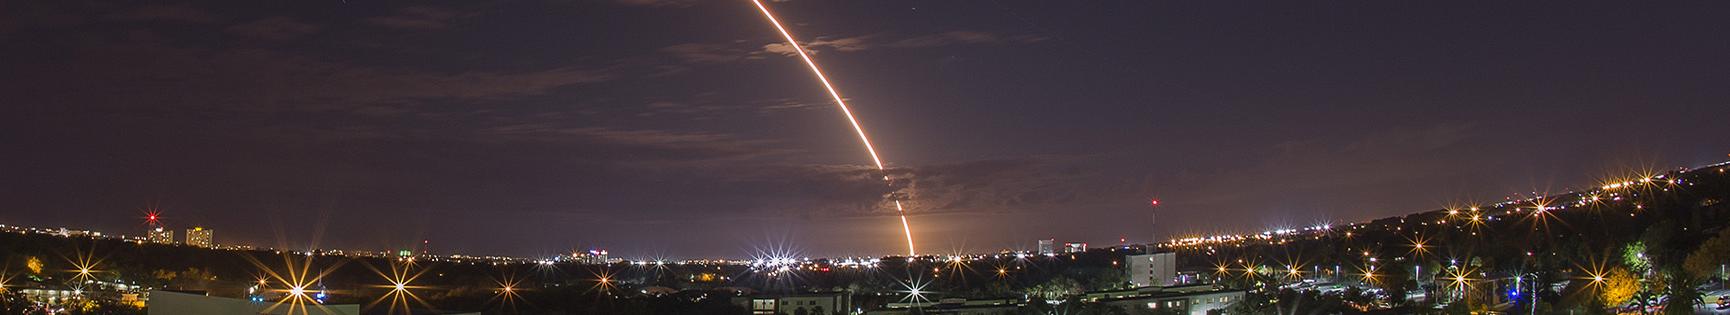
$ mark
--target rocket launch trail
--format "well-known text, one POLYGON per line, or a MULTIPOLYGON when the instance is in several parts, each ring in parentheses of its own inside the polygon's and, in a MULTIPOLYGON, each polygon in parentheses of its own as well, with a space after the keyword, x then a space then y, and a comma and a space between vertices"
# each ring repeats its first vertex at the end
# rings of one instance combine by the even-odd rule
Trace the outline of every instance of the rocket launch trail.
MULTIPOLYGON (((890 179, 887 175, 884 165, 863 128, 853 114, 841 95, 836 90, 819 67, 799 43, 762 2, 762 0, 751 0, 765 17, 794 49, 797 54, 814 74, 850 123, 878 170, 884 173, 883 179, 888 184, 890 179)), ((915 256, 916 252, 907 218, 903 207, 899 200, 893 200, 906 237, 909 256, 915 256)))

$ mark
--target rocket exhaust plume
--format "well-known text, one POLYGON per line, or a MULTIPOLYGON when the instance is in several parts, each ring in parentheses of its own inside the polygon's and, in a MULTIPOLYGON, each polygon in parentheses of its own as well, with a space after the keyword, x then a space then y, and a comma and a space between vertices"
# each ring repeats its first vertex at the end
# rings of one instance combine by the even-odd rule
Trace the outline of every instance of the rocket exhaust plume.
MULTIPOLYGON (((866 133, 841 96, 826 77, 820 68, 792 35, 783 26, 760 0, 751 0, 767 19, 793 48, 817 78, 850 123, 879 171, 885 173, 884 179, 887 184, 890 178, 886 175, 886 168, 871 143, 866 133)), ((908 247, 908 253, 910 257, 916 255, 910 228, 902 204, 897 200, 893 200, 905 234, 908 247)))

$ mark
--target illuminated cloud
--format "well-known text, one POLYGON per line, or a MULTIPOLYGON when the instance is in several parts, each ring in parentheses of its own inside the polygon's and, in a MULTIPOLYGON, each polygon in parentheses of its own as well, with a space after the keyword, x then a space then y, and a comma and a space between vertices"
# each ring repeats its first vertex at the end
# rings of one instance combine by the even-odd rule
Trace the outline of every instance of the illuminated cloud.
MULTIPOLYGON (((828 38, 821 37, 808 41, 804 43, 805 49, 809 52, 815 54, 821 51, 830 50, 845 52, 861 51, 873 47, 867 42, 871 36, 858 36, 856 37, 828 38)), ((777 42, 764 45, 763 50, 764 52, 789 56, 796 56, 797 52, 788 44, 781 42, 777 42)))
MULTIPOLYGON (((965 45, 1033 44, 1045 41, 1045 37, 1033 35, 1022 35, 1006 36, 987 32, 973 31, 950 31, 945 32, 893 39, 891 35, 881 34, 845 37, 817 37, 804 43, 805 49, 814 54, 824 51, 853 52, 889 47, 894 48, 923 48, 965 45)), ((795 56, 795 51, 785 43, 777 42, 764 45, 760 52, 763 53, 795 56)))

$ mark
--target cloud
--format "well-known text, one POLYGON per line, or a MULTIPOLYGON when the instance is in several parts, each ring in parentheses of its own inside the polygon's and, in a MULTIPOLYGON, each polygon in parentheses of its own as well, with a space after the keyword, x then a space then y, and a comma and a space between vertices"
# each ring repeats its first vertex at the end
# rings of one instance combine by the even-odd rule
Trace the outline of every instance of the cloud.
POLYGON ((1048 38, 1034 35, 1003 36, 991 33, 972 31, 951 31, 942 33, 926 35, 903 39, 887 44, 893 47, 934 47, 956 45, 1012 44, 1029 44, 1043 41, 1048 38))
MULTIPOLYGON (((818 37, 803 44, 806 52, 815 55, 826 51, 845 52, 855 52, 883 48, 921 48, 964 45, 1032 44, 1044 41, 1044 37, 1029 35, 1006 36, 983 32, 969 31, 953 31, 896 39, 881 34, 843 37, 818 37)), ((658 49, 660 53, 670 56, 685 64, 708 64, 727 63, 751 59, 760 59, 767 55, 774 54, 786 56, 798 56, 792 45, 780 41, 764 44, 754 49, 748 48, 742 40, 729 43, 688 43, 669 46, 658 49)), ((683 68, 674 68, 671 74, 689 69, 683 68)))
MULTIPOLYGON (((857 52, 885 47, 898 48, 921 48, 966 45, 1032 44, 1044 41, 1045 37, 1033 35, 1023 35, 1007 36, 984 32, 972 31, 951 31, 896 39, 887 39, 887 35, 870 35, 834 38, 820 37, 803 44, 808 53, 816 54, 821 51, 830 50, 842 52, 857 52)), ((776 42, 763 45, 759 53, 779 54, 789 56, 796 56, 796 51, 784 42, 776 42)))
MULTIPOLYGON (((787 213, 810 217, 888 217, 896 214, 888 200, 901 199, 917 223, 950 215, 986 214, 997 215, 1048 215, 1070 213, 1137 218, 1148 197, 1157 196, 1165 200, 1172 211, 1161 215, 1175 226, 1210 226, 1224 230, 1253 229, 1292 222, 1265 221, 1324 218, 1330 213, 1397 213, 1419 209, 1396 208, 1401 204, 1411 204, 1413 198, 1433 197, 1434 187, 1423 187, 1413 176, 1435 177, 1446 173, 1451 161, 1467 160, 1459 146, 1480 134, 1468 125, 1444 125, 1427 128, 1399 129, 1344 143, 1297 142, 1276 148, 1264 161, 1246 165, 1204 165, 1204 171, 1178 171, 1165 167, 1123 169, 1125 165, 1135 165, 1134 157, 1111 155, 1071 155, 1019 157, 891 168, 892 185, 885 185, 869 165, 838 165, 806 168, 796 172, 782 172, 779 176, 800 178, 797 193, 807 199, 768 204, 762 214, 787 213), (1254 220, 1214 223, 1220 215, 1242 215, 1259 214, 1254 220)), ((1334 218, 1356 220, 1368 217, 1334 218)), ((1183 228, 1164 228, 1168 232, 1183 228)))
POLYGON ((1116 185, 1119 181, 1110 179, 1121 175, 1097 166, 1101 157, 1091 156, 1037 156, 1022 158, 983 160, 920 167, 897 171, 897 181, 903 183, 897 194, 907 199, 912 213, 946 213, 963 212, 986 213, 1017 213, 1063 209, 1076 210, 1131 198, 1138 193, 1132 186, 1116 185))
POLYGON ((660 7, 675 8, 683 8, 692 6, 698 2, 697 0, 614 0, 613 2, 618 4, 630 6, 660 7))
POLYGON ((1099 162, 1098 157, 1070 156, 1041 156, 1033 157, 966 161, 954 163, 896 168, 889 171, 892 181, 887 185, 882 178, 884 173, 869 165, 810 165, 794 168, 759 167, 755 174, 737 175, 739 180, 783 191, 775 203, 760 206, 755 212, 767 215, 797 214, 814 217, 852 217, 893 216, 897 214, 892 202, 900 199, 910 215, 973 213, 1036 213, 1058 209, 1080 209, 1139 198, 1134 187, 1115 184, 1113 173, 1092 165, 1099 162))
MULTIPOLYGON (((686 8, 694 6, 703 1, 697 0, 610 0, 616 4, 630 6, 666 8, 686 8)), ((766 0, 774 3, 793 1, 791 0, 766 0)))
POLYGON ((812 101, 789 98, 780 98, 761 102, 758 106, 758 113, 765 114, 788 111, 811 109, 834 104, 826 99, 819 101, 812 101))
POLYGON ((320 26, 302 22, 290 17, 271 17, 229 27, 225 31, 231 34, 248 38, 278 41, 295 39, 321 30, 320 26))
POLYGON ((750 54, 748 50, 729 45, 717 44, 688 43, 659 48, 660 53, 668 54, 686 63, 723 63, 735 61, 745 58, 750 54))
POLYGON ((436 30, 448 28, 453 20, 473 15, 446 8, 426 6, 412 6, 398 9, 393 15, 367 18, 363 20, 371 24, 389 28, 409 30, 436 30))
POLYGON ((218 21, 219 17, 203 9, 185 5, 146 5, 112 16, 117 19, 140 21, 161 21, 194 24, 212 23, 218 21))
POLYGON ((662 100, 656 100, 642 106, 644 110, 635 114, 640 117, 647 117, 667 115, 680 115, 698 120, 715 119, 717 114, 725 112, 735 106, 726 106, 701 104, 702 100, 692 100, 697 103, 678 102, 662 100))
MULTIPOLYGON (((831 39, 821 37, 803 44, 808 53, 815 54, 825 49, 846 52, 862 51, 872 47, 868 40, 873 36, 868 36, 847 37, 831 39)), ((764 45, 763 50, 765 52, 785 55, 790 56, 796 56, 796 51, 789 45, 783 42, 777 42, 764 45)))
POLYGON ((441 72, 363 66, 264 49, 212 49, 172 47, 152 42, 114 44, 74 49, 56 59, 41 60, 15 69, 14 75, 35 78, 28 82, 0 87, 0 91, 10 90, 17 101, 27 105, 68 104, 87 107, 134 108, 169 107, 184 109, 209 109, 228 112, 349 111, 380 105, 414 103, 432 100, 492 100, 544 94, 561 87, 610 81, 615 77, 609 69, 559 66, 534 71, 508 72, 477 71, 441 72))
POLYGON ((556 129, 555 134, 560 136, 581 137, 618 145, 660 149, 674 149, 700 151, 703 155, 716 156, 726 156, 749 155, 751 150, 748 148, 752 142, 739 139, 727 134, 710 132, 679 132, 663 130, 624 130, 602 127, 579 127, 556 129))

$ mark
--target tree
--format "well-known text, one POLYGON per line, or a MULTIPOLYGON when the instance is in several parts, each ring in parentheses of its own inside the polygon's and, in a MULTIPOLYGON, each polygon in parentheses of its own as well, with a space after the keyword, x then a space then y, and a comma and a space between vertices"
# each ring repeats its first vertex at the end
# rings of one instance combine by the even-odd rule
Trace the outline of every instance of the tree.
POLYGON ((1354 286, 1346 289, 1341 295, 1344 302, 1360 311, 1365 311, 1374 306, 1375 298, 1374 294, 1365 291, 1358 287, 1354 286))
POLYGON ((1642 242, 1636 241, 1624 247, 1622 253, 1622 262, 1633 272, 1643 274, 1647 272, 1651 269, 1650 261, 1646 255, 1647 246, 1642 242))
POLYGON ((1065 276, 1058 276, 1046 282, 1035 286, 1028 289, 1028 293, 1037 296, 1045 298, 1049 300, 1060 300, 1068 296, 1081 294, 1083 291, 1081 284, 1075 280, 1065 276))
POLYGON ((1633 298, 1640 289, 1640 285, 1639 281, 1632 272, 1625 268, 1617 266, 1611 269, 1604 278, 1602 285, 1599 289, 1598 295, 1601 299, 1605 307, 1619 307, 1633 298))
POLYGON ((217 276, 208 269, 194 268, 189 268, 183 271, 172 273, 167 281, 175 288, 186 290, 208 290, 212 282, 217 281, 217 276))
POLYGON ((1715 278, 1722 276, 1720 272, 1723 265, 1730 261, 1730 227, 1723 230, 1716 236, 1704 242, 1685 258, 1683 265, 1684 269, 1693 276, 1703 278, 1715 278))
POLYGON ((40 258, 33 256, 29 256, 31 257, 27 257, 25 267, 34 275, 41 275, 43 270, 44 264, 40 258))
POLYGON ((1697 305, 1703 304, 1703 296, 1698 287, 1699 282, 1696 277, 1688 275, 1686 271, 1678 267, 1667 268, 1663 273, 1661 287, 1667 296, 1663 302, 1666 314, 1675 314, 1682 315, 1693 314, 1697 305))
POLYGON ((1641 242, 1645 247, 1644 255, 1654 269, 1662 269, 1672 267, 1678 267, 1687 253, 1687 248, 1679 224, 1673 220, 1664 220, 1647 228, 1641 236, 1641 242))
POLYGON ((4 291, 0 291, 0 313, 11 314, 26 314, 31 304, 28 298, 21 293, 9 290, 4 291))

